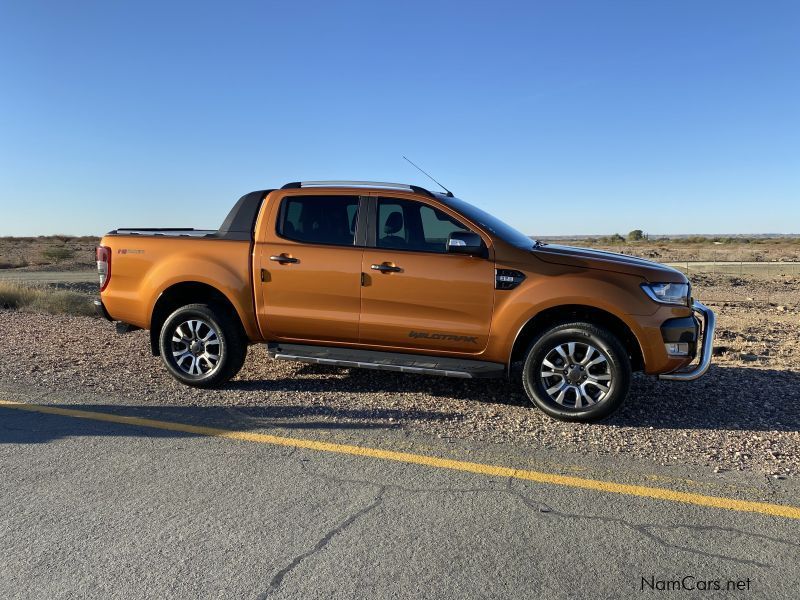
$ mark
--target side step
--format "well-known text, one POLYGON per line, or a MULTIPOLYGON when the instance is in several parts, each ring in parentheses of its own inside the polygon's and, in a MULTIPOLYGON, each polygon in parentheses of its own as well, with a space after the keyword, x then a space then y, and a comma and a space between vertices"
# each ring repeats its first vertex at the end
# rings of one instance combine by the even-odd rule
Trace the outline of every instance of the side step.
POLYGON ((505 373, 505 364, 499 363, 412 354, 384 352, 334 347, 275 343, 268 343, 268 353, 271 358, 279 360, 288 360, 343 367, 397 371, 405 373, 424 374, 463 378, 483 378, 502 377, 505 373))

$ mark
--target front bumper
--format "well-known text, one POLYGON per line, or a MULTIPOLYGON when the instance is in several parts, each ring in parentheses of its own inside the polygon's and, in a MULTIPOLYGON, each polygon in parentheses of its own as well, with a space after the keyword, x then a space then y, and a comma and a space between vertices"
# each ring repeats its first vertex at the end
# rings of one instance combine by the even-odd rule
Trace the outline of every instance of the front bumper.
POLYGON ((706 373, 710 365, 713 351, 713 344, 716 322, 716 318, 713 311, 698 301, 694 301, 692 308, 693 311, 700 321, 701 325, 701 341, 700 358, 699 363, 693 366, 689 365, 673 372, 659 375, 659 379, 682 381, 689 381, 697 379, 706 373))

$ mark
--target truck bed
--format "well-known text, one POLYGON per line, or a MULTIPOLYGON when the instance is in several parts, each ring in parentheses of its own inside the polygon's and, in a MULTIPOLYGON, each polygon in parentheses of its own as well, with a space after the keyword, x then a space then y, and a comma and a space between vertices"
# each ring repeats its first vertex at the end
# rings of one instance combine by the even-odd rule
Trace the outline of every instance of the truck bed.
POLYGON ((218 230, 203 230, 188 228, 120 228, 111 231, 106 235, 127 236, 189 237, 194 238, 236 240, 240 241, 244 240, 252 241, 255 221, 259 213, 261 204, 265 197, 271 190, 261 190, 252 192, 241 197, 235 204, 218 230))
MULTIPOLYGON (((251 254, 255 222, 268 189, 247 194, 238 200, 218 230, 201 230, 189 228, 121 228, 111 231, 103 237, 101 244, 108 248, 110 256, 109 283, 101 295, 106 309, 111 318, 149 330, 154 308, 164 292, 180 285, 189 290, 205 285, 224 294, 232 303, 249 335, 257 336, 254 311, 251 254)), ((190 301, 193 292, 187 291, 190 301)))

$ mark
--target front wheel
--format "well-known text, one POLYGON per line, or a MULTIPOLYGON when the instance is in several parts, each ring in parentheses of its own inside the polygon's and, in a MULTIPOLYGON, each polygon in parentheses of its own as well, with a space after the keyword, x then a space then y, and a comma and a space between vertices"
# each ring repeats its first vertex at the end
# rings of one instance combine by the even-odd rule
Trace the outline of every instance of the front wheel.
POLYGON ((532 343, 527 353, 522 375, 524 388, 529 398, 537 407, 554 418, 567 421, 587 422, 599 420, 608 416, 619 408, 627 396, 631 378, 630 360, 618 338, 606 330, 590 323, 576 322, 556 326, 545 332, 532 343))
POLYGON ((247 349, 247 340, 240 324, 229 312, 219 307, 203 304, 190 304, 177 309, 167 318, 162 327, 159 338, 160 355, 170 374, 179 381, 187 385, 198 387, 211 387, 222 384, 237 374, 243 365, 247 349))

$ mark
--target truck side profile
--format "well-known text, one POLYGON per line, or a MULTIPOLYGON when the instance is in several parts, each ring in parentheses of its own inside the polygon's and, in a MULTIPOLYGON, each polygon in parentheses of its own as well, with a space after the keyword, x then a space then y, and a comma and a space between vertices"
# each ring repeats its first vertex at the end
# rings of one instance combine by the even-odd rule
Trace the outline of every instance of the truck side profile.
POLYGON ((521 382, 532 403, 555 418, 587 422, 609 416, 626 398, 633 370, 674 380, 696 380, 709 368, 715 324, 714 313, 691 297, 691 286, 681 271, 631 256, 539 243, 462 200, 412 185, 370 182, 299 182, 242 196, 218 231, 143 229, 117 229, 104 236, 96 252, 101 286, 98 310, 121 329, 149 329, 152 350, 175 378, 188 385, 209 387, 223 384, 242 368, 249 344, 267 343, 271 358, 466 378, 511 376, 511 364, 522 363, 521 382))

